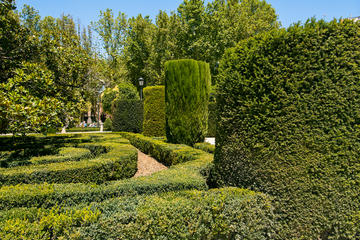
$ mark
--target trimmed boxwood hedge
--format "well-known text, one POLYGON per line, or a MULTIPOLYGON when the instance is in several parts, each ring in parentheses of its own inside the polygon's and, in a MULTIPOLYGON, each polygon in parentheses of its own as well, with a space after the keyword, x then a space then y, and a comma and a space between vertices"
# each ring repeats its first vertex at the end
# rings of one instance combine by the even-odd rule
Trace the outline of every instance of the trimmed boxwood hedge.
POLYGON ((207 132, 208 110, 208 103, 210 91, 211 76, 210 73, 209 64, 204 62, 187 59, 183 59, 181 60, 172 60, 165 63, 165 74, 166 78, 165 87, 166 117, 166 136, 168 141, 172 143, 180 143, 192 146, 197 142, 203 142, 207 132))
POLYGON ((170 166, 189 161, 196 159, 202 152, 198 151, 191 147, 186 145, 178 144, 173 144, 167 143, 161 140, 157 140, 150 137, 147 137, 140 134, 128 133, 120 133, 123 137, 128 139, 132 145, 133 145, 137 148, 153 157, 166 166, 170 166))
POLYGON ((196 191, 198 190, 165 193, 160 195, 127 197, 112 199, 99 203, 93 203, 88 206, 81 205, 69 208, 35 209, 16 209, 0 212, 0 239, 7 239, 91 239, 263 239, 272 238, 274 233, 272 227, 274 219, 273 209, 269 197, 264 194, 252 192, 248 190, 232 188, 225 188, 206 191, 196 191))
POLYGON ((165 130, 165 86, 150 86, 152 87, 147 87, 143 89, 144 97, 144 112, 143 131, 143 135, 148 136, 153 136, 157 137, 166 135, 165 130))
POLYGON ((113 103, 113 131, 119 132, 120 131, 139 133, 142 132, 143 120, 143 102, 140 100, 115 100, 113 103))
POLYGON ((275 203, 283 224, 279 230, 279 239, 359 239, 360 187, 360 127, 360 24, 349 20, 328 22, 311 20, 303 26, 298 25, 252 38, 239 44, 226 52, 220 65, 220 75, 218 84, 217 101, 219 113, 213 176, 218 184, 245 187, 268 193, 276 198, 275 203))
MULTIPOLYGON (((185 145, 180 145, 168 144, 139 134, 127 133, 123 136, 128 136, 132 135, 133 143, 135 138, 139 138, 137 147, 144 153, 154 156, 163 157, 163 160, 157 159, 161 162, 168 162, 165 158, 170 157, 173 164, 180 163, 166 170, 155 173, 150 176, 127 179, 109 182, 105 184, 85 184, 81 183, 59 184, 24 184, 13 186, 2 186, 0 189, 0 209, 10 209, 16 207, 42 207, 47 208, 56 205, 62 205, 66 206, 80 203, 99 202, 114 197, 127 195, 128 196, 140 194, 151 194, 161 192, 176 191, 190 189, 207 190, 206 177, 211 163, 213 159, 213 155, 190 147, 185 145)), ((114 142, 119 141, 120 135, 112 134, 114 142)), ((102 135, 108 136, 106 133, 102 135)), ((99 141, 101 140, 99 135, 99 141)))
POLYGON ((34 157, 29 160, 29 162, 36 165, 43 164, 59 162, 74 161, 78 161, 82 159, 88 159, 92 157, 92 154, 90 150, 85 148, 64 147, 59 149, 59 153, 55 155, 49 155, 38 157, 34 157))
POLYGON ((72 161, 64 162, 59 162, 36 165, 21 166, 12 168, 0 168, 0 185, 13 185, 21 183, 43 183, 41 182, 56 183, 95 182, 100 183, 111 180, 114 180, 131 177, 137 172, 137 151, 135 148, 128 144, 109 142, 98 142, 96 143, 86 143, 83 147, 94 148, 101 148, 106 149, 107 152, 94 159, 85 159, 76 162, 72 161))

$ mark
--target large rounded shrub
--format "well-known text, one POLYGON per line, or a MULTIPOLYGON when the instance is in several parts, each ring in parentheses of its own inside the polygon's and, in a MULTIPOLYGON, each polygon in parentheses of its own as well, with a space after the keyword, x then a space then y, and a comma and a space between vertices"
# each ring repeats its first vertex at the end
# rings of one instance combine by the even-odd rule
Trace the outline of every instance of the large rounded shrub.
POLYGON ((295 25, 285 30, 271 32, 240 43, 234 48, 227 51, 221 63, 217 99, 219 115, 216 135, 215 166, 212 175, 219 185, 226 185, 246 187, 273 195, 282 224, 279 233, 280 239, 359 239, 360 193, 360 64, 360 24, 349 21, 318 22, 311 20, 303 26, 295 25))
POLYGON ((143 131, 144 136, 165 136, 165 86, 153 86, 144 88, 144 112, 143 131))
POLYGON ((169 142, 174 143, 182 143, 192 145, 197 142, 202 142, 207 131, 208 109, 208 103, 211 79, 209 66, 210 65, 204 62, 187 59, 181 60, 173 60, 165 63, 165 73, 166 79, 165 90, 166 112, 166 135, 169 142))

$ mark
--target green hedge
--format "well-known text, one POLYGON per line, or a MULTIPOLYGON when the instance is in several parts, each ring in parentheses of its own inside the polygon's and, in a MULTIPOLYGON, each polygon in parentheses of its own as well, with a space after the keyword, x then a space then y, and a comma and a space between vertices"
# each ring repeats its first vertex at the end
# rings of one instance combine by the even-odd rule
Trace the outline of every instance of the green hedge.
POLYGON ((216 133, 216 124, 217 120, 216 109, 216 103, 214 102, 210 102, 208 106, 208 126, 207 137, 215 137, 216 133))
POLYGON ((146 136, 166 136, 165 129, 165 86, 153 86, 144 88, 144 111, 143 134, 146 136))
POLYGON ((274 218, 273 209, 269 199, 266 195, 242 189, 230 188, 224 189, 215 189, 208 191, 200 191, 194 190, 190 191, 174 192, 159 195, 128 197, 118 198, 99 203, 92 203, 89 207, 79 206, 64 209, 54 208, 49 210, 45 209, 16 209, 0 213, 0 239, 64 239, 106 239, 269 239, 274 235, 272 228, 274 218))
MULTIPOLYGON (((209 168, 209 166, 213 159, 213 155, 204 152, 200 150, 193 149, 188 146, 182 145, 167 144, 168 146, 165 154, 159 154, 161 147, 154 148, 149 146, 161 145, 166 143, 136 134, 126 133, 126 135, 131 135, 135 138, 138 137, 140 144, 136 147, 145 153, 154 156, 170 156, 173 163, 185 162, 176 165, 166 170, 155 173, 150 176, 127 179, 119 181, 114 181, 103 184, 85 184, 81 183, 59 184, 24 184, 13 186, 4 186, 0 188, 0 209, 8 209, 16 207, 42 207, 47 208, 56 205, 74 205, 80 203, 98 202, 114 197, 127 195, 146 194, 151 194, 161 192, 176 191, 190 189, 207 190, 206 178, 209 168)), ((116 134, 112 134, 114 142, 119 141, 120 135, 116 138, 116 134)))
MULTIPOLYGON (((67 134, 68 133, 79 132, 89 132, 96 131, 96 132, 100 131, 100 128, 98 127, 87 127, 81 128, 83 127, 79 127, 77 128, 72 128, 66 129, 67 134)), ((62 129, 59 129, 59 133, 61 130, 62 129)))
POLYGON ((359 229, 360 195, 360 143, 359 139, 360 133, 359 123, 360 115, 360 24, 349 20, 326 22, 312 20, 303 26, 295 25, 287 29, 268 33, 240 43, 234 48, 227 51, 221 63, 217 97, 219 117, 213 175, 219 185, 226 185, 247 187, 264 192, 276 197, 276 207, 283 222, 280 231, 280 239, 359 239, 360 235, 359 229))
MULTIPOLYGON (((91 182, 95 182, 99 183, 107 181, 131 177, 136 173, 137 167, 137 150, 127 143, 128 141, 121 140, 116 136, 117 143, 109 139, 103 138, 94 143, 79 143, 78 146, 91 149, 85 155, 90 157, 89 152, 99 156, 95 158, 84 158, 84 150, 81 154, 77 151, 73 150, 71 152, 67 151, 67 156, 62 156, 68 160, 80 160, 75 162, 71 161, 65 162, 55 156, 53 158, 46 156, 30 159, 29 163, 36 163, 41 165, 29 165, 10 168, 0 168, 0 185, 12 185, 22 183, 39 183, 46 182, 50 183, 91 182), (103 155, 98 154, 105 152, 103 155), (47 164, 39 164, 42 162, 47 164)), ((64 153, 64 149, 60 153, 64 153)))
POLYGON ((87 207, 80 209, 68 209, 65 211, 57 207, 50 209, 35 209, 37 208, 26 209, 22 208, 9 211, 0 212, 0 239, 5 240, 13 240, 17 239, 28 240, 68 239, 77 239, 76 235, 74 235, 73 230, 79 227, 84 227, 97 222, 101 213, 97 210, 92 210, 87 207))
POLYGON ((209 153, 214 153, 215 151, 215 145, 213 145, 207 142, 202 142, 204 143, 196 143, 194 146, 194 148, 202 150, 209 153))
POLYGON ((203 142, 207 132, 208 110, 208 102, 209 98, 211 77, 210 74, 209 64, 204 62, 187 59, 181 60, 173 60, 165 63, 165 74, 166 78, 165 87, 166 115, 166 135, 169 142, 174 143, 183 143, 191 146, 198 142, 203 142))
POLYGON ((36 165, 43 164, 59 162, 74 161, 78 161, 82 159, 88 159, 92 157, 92 154, 90 150, 85 148, 64 147, 59 149, 59 153, 56 155, 50 155, 38 157, 34 157, 29 160, 29 162, 36 165))
POLYGON ((189 161, 196 159, 202 152, 196 150, 191 147, 186 145, 174 144, 167 143, 161 140, 157 140, 150 137, 147 137, 140 134, 128 133, 121 133, 122 136, 130 141, 131 144, 137 148, 153 157, 166 166, 170 166, 189 161))
POLYGON ((118 131, 133 132, 138 133, 142 132, 143 118, 143 105, 142 101, 138 100, 115 100, 113 103, 113 131, 118 131))

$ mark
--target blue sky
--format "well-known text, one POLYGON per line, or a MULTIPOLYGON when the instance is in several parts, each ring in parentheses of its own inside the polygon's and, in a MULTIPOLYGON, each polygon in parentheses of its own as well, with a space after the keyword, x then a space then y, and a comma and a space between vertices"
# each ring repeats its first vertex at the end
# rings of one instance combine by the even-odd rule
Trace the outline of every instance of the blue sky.
MULTIPOLYGON (((25 4, 31 5, 37 9, 42 17, 47 16, 59 17, 63 13, 72 15, 76 21, 79 19, 81 24, 85 26, 98 19, 99 11, 110 7, 116 13, 119 11, 125 12, 128 17, 135 16, 140 13, 144 15, 148 15, 153 19, 161 9, 169 12, 177 9, 182 0, 106 0, 19 0, 15 0, 19 8, 25 4)), ((273 0, 266 1, 271 4, 275 9, 283 26, 286 27, 295 22, 300 21, 304 22, 308 17, 324 18, 331 21, 334 18, 360 16, 360 0, 273 0)))

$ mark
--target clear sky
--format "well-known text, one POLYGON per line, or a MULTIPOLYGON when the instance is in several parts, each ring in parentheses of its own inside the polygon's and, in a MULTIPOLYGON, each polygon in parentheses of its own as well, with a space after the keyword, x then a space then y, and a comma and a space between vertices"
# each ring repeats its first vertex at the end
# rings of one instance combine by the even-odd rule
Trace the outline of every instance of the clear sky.
MULTIPOLYGON (((42 17, 47 16, 59 17, 63 13, 72 15, 75 21, 80 20, 81 25, 88 25, 92 21, 98 20, 99 11, 108 8, 112 9, 116 15, 118 11, 124 12, 129 17, 135 16, 139 14, 148 15, 154 19, 160 10, 165 10, 169 12, 176 9, 183 0, 16 0, 17 5, 20 10, 24 3, 30 5, 37 9, 42 17)), ((295 22, 301 21, 303 22, 307 19, 314 16, 318 19, 323 18, 327 20, 343 17, 343 18, 360 16, 360 0, 267 0, 275 9, 283 26, 286 27, 295 22)))

